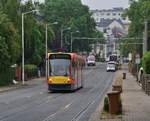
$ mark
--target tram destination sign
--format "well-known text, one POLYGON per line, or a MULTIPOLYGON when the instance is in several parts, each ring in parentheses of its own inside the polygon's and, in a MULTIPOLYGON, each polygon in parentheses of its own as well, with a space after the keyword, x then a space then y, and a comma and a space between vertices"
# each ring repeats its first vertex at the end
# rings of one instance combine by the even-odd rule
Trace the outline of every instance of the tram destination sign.
POLYGON ((68 54, 50 54, 49 60, 50 59, 71 59, 71 56, 68 54))

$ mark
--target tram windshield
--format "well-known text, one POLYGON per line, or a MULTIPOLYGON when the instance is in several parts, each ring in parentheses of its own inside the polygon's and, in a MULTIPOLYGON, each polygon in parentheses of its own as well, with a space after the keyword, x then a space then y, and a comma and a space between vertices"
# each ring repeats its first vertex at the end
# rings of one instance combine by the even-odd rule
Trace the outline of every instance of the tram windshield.
POLYGON ((50 72, 49 70, 50 74, 50 76, 69 76, 70 74, 69 69, 70 63, 71 65, 71 60, 67 59, 50 59, 50 66, 49 64, 50 68, 50 72))

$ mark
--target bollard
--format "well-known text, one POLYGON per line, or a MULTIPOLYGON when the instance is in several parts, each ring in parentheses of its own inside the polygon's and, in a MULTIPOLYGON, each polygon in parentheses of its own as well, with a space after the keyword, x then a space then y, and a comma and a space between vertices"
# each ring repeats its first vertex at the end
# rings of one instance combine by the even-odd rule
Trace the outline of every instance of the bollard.
POLYGON ((121 109, 120 104, 120 92, 118 91, 114 91, 107 93, 109 100, 109 113, 112 114, 116 114, 120 112, 120 107, 121 109))
POLYGON ((126 79, 126 73, 123 73, 123 79, 126 79))

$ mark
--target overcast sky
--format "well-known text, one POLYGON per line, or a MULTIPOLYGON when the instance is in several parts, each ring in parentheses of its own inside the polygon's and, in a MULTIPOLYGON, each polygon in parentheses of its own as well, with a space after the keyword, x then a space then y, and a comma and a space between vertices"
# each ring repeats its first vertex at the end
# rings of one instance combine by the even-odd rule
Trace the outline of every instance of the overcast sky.
POLYGON ((95 9, 110 9, 116 7, 120 7, 127 8, 128 6, 128 0, 82 0, 83 4, 88 5, 90 9, 94 10, 95 9))
MULTIPOLYGON (((128 1, 130 0, 81 0, 83 4, 84 4, 88 6, 90 6, 88 7, 92 10, 97 9, 111 9, 115 7, 120 7, 127 8, 128 6, 128 1)), ((45 0, 35 0, 33 1, 38 1, 42 2, 45 0)), ((22 1, 26 1, 28 0, 24 0, 22 1)))

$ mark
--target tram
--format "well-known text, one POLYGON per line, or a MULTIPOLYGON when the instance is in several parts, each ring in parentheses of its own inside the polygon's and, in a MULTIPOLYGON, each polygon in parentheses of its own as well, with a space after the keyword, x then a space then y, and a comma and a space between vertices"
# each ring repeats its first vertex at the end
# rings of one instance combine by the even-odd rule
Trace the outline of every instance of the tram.
POLYGON ((48 88, 49 91, 66 90, 75 90, 79 88, 82 88, 84 84, 84 78, 83 69, 85 65, 85 60, 82 56, 78 55, 75 53, 65 53, 59 52, 57 53, 48 53, 48 72, 47 76, 48 88))

